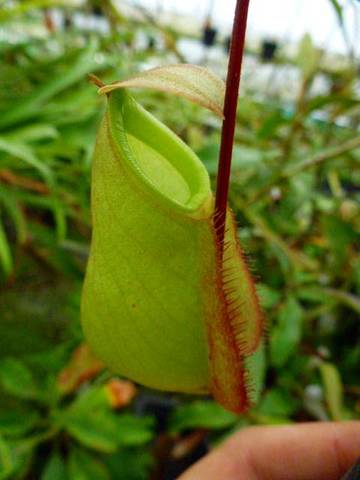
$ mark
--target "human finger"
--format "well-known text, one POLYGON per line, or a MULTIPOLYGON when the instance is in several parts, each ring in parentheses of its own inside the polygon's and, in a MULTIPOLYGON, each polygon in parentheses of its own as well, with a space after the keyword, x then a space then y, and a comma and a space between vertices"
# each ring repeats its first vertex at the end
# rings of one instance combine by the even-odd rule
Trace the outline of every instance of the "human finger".
POLYGON ((329 423, 311 423, 274 427, 252 427, 240 431, 184 474, 177 480, 318 480, 338 480, 360 455, 360 422, 349 422, 329 423))

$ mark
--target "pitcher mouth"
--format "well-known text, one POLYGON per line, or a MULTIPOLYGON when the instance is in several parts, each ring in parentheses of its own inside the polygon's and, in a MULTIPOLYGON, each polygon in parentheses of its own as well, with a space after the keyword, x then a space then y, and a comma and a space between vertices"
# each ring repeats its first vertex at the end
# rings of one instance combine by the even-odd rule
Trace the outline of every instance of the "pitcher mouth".
POLYGON ((125 164, 142 182, 145 188, 167 207, 194 218, 209 218, 213 213, 213 200, 208 173, 201 161, 194 153, 181 139, 138 104, 126 90, 122 89, 112 92, 109 96, 109 125, 115 140, 116 148, 120 150, 121 158, 125 164))

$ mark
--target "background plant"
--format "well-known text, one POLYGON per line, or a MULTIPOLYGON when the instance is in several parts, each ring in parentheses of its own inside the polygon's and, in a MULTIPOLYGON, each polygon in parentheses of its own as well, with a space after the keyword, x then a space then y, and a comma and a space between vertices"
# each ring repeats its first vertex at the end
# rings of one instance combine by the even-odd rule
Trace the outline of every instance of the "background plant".
MULTIPOLYGON (((1 27, 11 37, 0 43, 0 253, 1 279, 0 306, 0 478, 80 478, 170 478, 222 436, 245 425, 359 417, 359 364, 360 260, 358 251, 360 152, 358 84, 354 57, 333 66, 313 45, 310 37, 304 37, 294 58, 277 57, 276 71, 290 64, 299 72, 294 102, 284 99, 281 90, 260 92, 252 86, 256 73, 246 70, 240 99, 230 198, 240 226, 240 235, 259 280, 259 289, 269 321, 268 371, 262 401, 244 417, 234 417, 209 400, 157 395, 112 377, 83 345, 79 323, 79 297, 91 233, 89 199, 91 154, 103 103, 85 77, 90 71, 109 81, 125 77, 149 64, 173 63, 181 58, 175 43, 180 34, 157 24, 152 17, 134 21, 118 13, 110 2, 102 2, 102 16, 110 25, 108 32, 82 30, 71 21, 73 14, 91 15, 100 6, 89 2, 82 8, 56 3, 66 14, 64 27, 53 27, 44 9, 56 2, 5 2, 0 14, 1 27), (155 49, 140 47, 136 41, 139 31, 164 46, 155 49), (327 88, 319 95, 315 87, 319 77, 326 79, 327 88), (21 25, 23 34, 14 36, 17 25, 21 25)), ((198 153, 215 182, 217 167, 220 125, 204 111, 177 98, 144 90, 136 95, 140 102, 174 130, 198 153)), ((341 7, 334 1, 341 22, 341 7)))

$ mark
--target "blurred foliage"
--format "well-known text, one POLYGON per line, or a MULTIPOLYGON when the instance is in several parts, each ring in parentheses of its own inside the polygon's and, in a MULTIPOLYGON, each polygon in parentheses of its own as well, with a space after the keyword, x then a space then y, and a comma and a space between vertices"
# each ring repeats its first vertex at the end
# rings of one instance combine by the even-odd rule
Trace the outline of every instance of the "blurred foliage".
MULTIPOLYGON (((323 65, 323 52, 316 51, 309 36, 304 37, 292 62, 299 78, 293 103, 283 99, 280 93, 257 92, 247 80, 240 100, 230 200, 239 223, 240 237, 250 257, 249 261, 259 280, 258 286, 269 327, 268 370, 261 403, 240 418, 224 411, 211 401, 151 393, 110 375, 83 344, 79 322, 79 299, 91 234, 89 197, 91 158, 95 133, 105 105, 85 76, 92 71, 108 82, 150 65, 173 63, 182 58, 176 47, 177 33, 159 25, 147 14, 144 21, 127 19, 116 11, 111 2, 89 3, 80 8, 67 3, 57 11, 64 13, 64 26, 55 25, 45 7, 64 4, 50 1, 4 2, 0 17, 1 26, 8 36, 0 39, 0 316, 0 479, 135 479, 171 478, 189 463, 189 457, 234 430, 250 424, 271 424, 312 420, 360 418, 359 366, 360 362, 360 257, 357 243, 360 224, 360 153, 358 81, 352 58, 339 69, 323 65), (108 23, 108 30, 80 28, 73 18, 79 14, 108 23), (320 95, 313 86, 320 75, 326 80, 326 89, 320 95), (145 46, 136 41, 138 35, 145 37, 145 46), (156 39, 158 47, 154 49, 150 39, 156 39)), ((142 91, 135 93, 142 104, 181 136, 198 153, 215 181, 219 143, 220 123, 206 112, 182 100, 159 93, 142 91)), ((341 6, 332 1, 342 26, 341 6)))

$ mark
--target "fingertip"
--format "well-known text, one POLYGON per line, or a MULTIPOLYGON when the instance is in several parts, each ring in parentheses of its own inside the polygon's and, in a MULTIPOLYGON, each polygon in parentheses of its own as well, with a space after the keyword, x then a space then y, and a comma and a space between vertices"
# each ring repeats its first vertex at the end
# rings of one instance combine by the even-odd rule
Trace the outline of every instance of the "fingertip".
POLYGON ((347 471, 360 455, 360 422, 356 421, 334 423, 330 422, 319 422, 273 427, 249 427, 236 433, 204 459, 197 464, 178 480, 233 480, 243 478, 247 480, 259 480, 263 479, 284 480, 291 478, 293 480, 337 480, 347 471))

